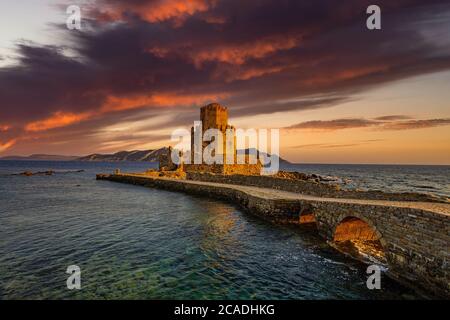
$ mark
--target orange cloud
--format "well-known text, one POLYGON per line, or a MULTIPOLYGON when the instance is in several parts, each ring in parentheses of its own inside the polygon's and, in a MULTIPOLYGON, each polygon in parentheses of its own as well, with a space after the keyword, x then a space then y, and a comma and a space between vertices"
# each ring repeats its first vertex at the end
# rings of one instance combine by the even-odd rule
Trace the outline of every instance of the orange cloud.
POLYGON ((11 127, 12 126, 6 125, 0 125, 0 132, 4 132, 9 130, 11 127))
POLYGON ((286 68, 284 67, 269 67, 265 68, 251 68, 241 71, 239 71, 231 73, 225 77, 227 82, 231 82, 235 80, 247 80, 252 78, 261 77, 261 76, 280 72, 286 68))
POLYGON ((157 0, 146 3, 141 3, 137 4, 129 3, 121 3, 102 11, 95 12, 95 17, 100 21, 113 21, 122 20, 123 14, 129 12, 130 12, 138 16, 142 19, 152 23, 160 22, 172 19, 178 19, 177 24, 180 24, 185 17, 193 15, 198 12, 205 12, 214 6, 216 1, 206 0, 157 0))
POLYGON ((227 96, 225 93, 211 94, 188 94, 166 93, 149 95, 141 95, 129 97, 122 97, 111 95, 106 98, 106 102, 102 105, 100 109, 96 111, 86 112, 77 114, 68 112, 59 111, 45 119, 29 123, 25 126, 25 130, 29 132, 38 132, 68 126, 110 112, 115 112, 140 108, 148 106, 157 107, 168 107, 194 105, 200 105, 207 102, 220 100, 227 96))
POLYGON ((167 107, 192 105, 195 104, 202 104, 206 102, 219 100, 224 98, 227 95, 223 93, 211 94, 188 94, 166 93, 159 93, 161 94, 143 95, 128 97, 108 96, 107 100, 102 108, 102 112, 113 111, 120 111, 124 110, 135 109, 146 106, 167 107))
POLYGON ((25 130, 33 132, 39 131, 43 131, 47 130, 66 126, 83 121, 91 116, 91 113, 82 113, 78 114, 62 112, 56 112, 50 117, 46 119, 33 122, 30 123, 25 126, 25 130))
POLYGON ((11 147, 16 143, 17 139, 13 139, 11 140, 10 140, 5 143, 0 143, 0 153, 5 151, 11 147))
POLYGON ((203 50, 193 53, 191 57, 197 67, 201 67, 204 62, 211 61, 216 61, 239 65, 243 64, 250 59, 258 59, 263 58, 275 52, 282 50, 287 50, 296 47, 300 43, 301 37, 299 36, 285 36, 273 37, 274 36, 244 44, 226 45, 203 50))
MULTIPOLYGON (((234 65, 242 65, 247 61, 251 59, 260 59, 278 51, 291 49, 299 45, 302 37, 298 35, 294 36, 289 36, 284 35, 280 36, 272 36, 243 44, 229 44, 216 46, 208 48, 202 48, 198 49, 196 45, 194 50, 186 51, 186 44, 183 44, 182 52, 187 55, 197 68, 201 68, 203 63, 211 61, 214 61, 226 63, 234 65)), ((169 53, 178 51, 181 48, 170 48, 155 46, 147 49, 146 51, 157 57, 162 58, 166 57, 169 53)), ((250 77, 244 79, 252 78, 250 77)))
POLYGON ((210 3, 205 0, 164 0, 151 3, 147 5, 143 8, 142 17, 146 20, 150 22, 155 22, 169 20, 169 19, 182 17, 188 15, 192 15, 198 12, 203 12, 207 11, 210 7, 210 3))

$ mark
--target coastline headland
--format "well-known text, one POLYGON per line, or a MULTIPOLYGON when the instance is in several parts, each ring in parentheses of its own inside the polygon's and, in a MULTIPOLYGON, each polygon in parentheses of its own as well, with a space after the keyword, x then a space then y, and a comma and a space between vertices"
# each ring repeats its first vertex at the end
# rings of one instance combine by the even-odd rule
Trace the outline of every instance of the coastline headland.
POLYGON ((199 173, 180 176, 172 176, 155 171, 138 174, 124 174, 117 171, 115 174, 97 174, 97 180, 106 180, 192 194, 230 201, 239 205, 244 209, 267 220, 282 223, 302 224, 306 223, 314 225, 320 234, 330 245, 354 257, 358 254, 368 254, 387 265, 389 276, 427 295, 450 298, 450 254, 449 250, 450 238, 450 204, 417 194, 392 194, 381 192, 359 192, 348 193, 324 184, 271 177, 211 174, 199 173))

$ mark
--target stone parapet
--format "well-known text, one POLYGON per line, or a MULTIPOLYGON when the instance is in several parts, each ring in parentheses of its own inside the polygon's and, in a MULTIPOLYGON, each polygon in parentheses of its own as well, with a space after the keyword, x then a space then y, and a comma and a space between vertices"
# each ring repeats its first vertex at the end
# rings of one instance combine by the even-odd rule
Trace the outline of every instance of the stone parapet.
POLYGON ((346 190, 342 189, 337 185, 332 185, 318 182, 280 178, 271 176, 262 176, 242 174, 220 174, 223 172, 201 172, 191 171, 186 173, 186 179, 190 180, 240 185, 253 186, 280 190, 321 197, 360 199, 387 200, 396 201, 427 201, 448 203, 447 201, 427 194, 411 193, 389 193, 381 191, 368 191, 346 190))

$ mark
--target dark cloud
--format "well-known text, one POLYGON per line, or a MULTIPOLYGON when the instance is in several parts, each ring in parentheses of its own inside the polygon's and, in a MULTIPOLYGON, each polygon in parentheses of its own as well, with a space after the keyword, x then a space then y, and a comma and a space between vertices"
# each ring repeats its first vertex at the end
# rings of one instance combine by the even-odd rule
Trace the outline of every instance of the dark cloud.
POLYGON ((299 148, 303 149, 308 148, 335 148, 350 147, 360 145, 359 143, 341 144, 332 144, 319 143, 315 144, 305 144, 301 145, 291 146, 291 148, 295 148, 295 149, 299 148))
POLYGON ((382 116, 374 118, 374 120, 387 121, 403 120, 407 120, 412 119, 410 116, 402 115, 389 115, 385 116, 382 116))
POLYGON ((306 144, 293 146, 289 147, 294 149, 301 148, 301 149, 310 148, 330 149, 341 148, 351 147, 370 144, 370 143, 377 142, 386 141, 383 139, 372 139, 368 140, 362 140, 350 143, 324 143, 306 144))
MULTIPOLYGON (((264 0, 258 2, 237 0, 196 0, 185 6, 181 0, 133 1, 97 0, 88 8, 89 16, 82 31, 70 31, 61 26, 68 46, 42 46, 31 43, 22 43, 17 46, 18 61, 16 65, 0 68, 0 125, 12 126, 22 136, 30 135, 29 130, 46 131, 77 130, 82 138, 101 126, 119 122, 124 115, 131 116, 148 109, 157 112, 173 109, 174 123, 195 119, 198 114, 185 112, 216 99, 230 108, 233 117, 297 110, 324 108, 355 99, 354 94, 371 87, 410 76, 450 69, 450 54, 424 36, 422 21, 427 21, 427 27, 443 23, 436 18, 437 14, 450 11, 448 1, 380 0, 377 4, 383 8, 383 30, 373 32, 365 28, 365 10, 371 2, 366 0, 328 1, 286 1, 264 0)), ((337 129, 370 126, 381 121, 408 120, 395 117, 391 119, 341 119, 332 123, 337 129)), ((313 127, 328 124, 321 122, 300 125, 313 127)), ((3 145, 15 137, 10 136, 1 140, 3 145)))
POLYGON ((68 57, 64 56, 62 52, 63 48, 48 46, 43 47, 32 44, 19 44, 16 49, 20 57, 18 64, 10 67, 0 68, 0 95, 1 99, 0 120, 15 125, 22 125, 27 122, 44 118, 57 111, 80 112, 96 109, 102 101, 102 96, 94 93, 89 95, 90 90, 95 89, 92 79, 95 78, 95 68, 88 66, 68 57))
POLYGON ((382 128, 386 130, 406 130, 413 129, 430 128, 434 127, 450 125, 450 118, 445 118, 447 119, 431 119, 417 120, 401 121, 384 124, 382 128))
POLYGON ((290 130, 298 129, 299 130, 319 130, 330 131, 360 128, 374 128, 378 130, 403 130, 416 129, 429 128, 441 126, 450 125, 450 118, 436 119, 417 119, 404 121, 404 116, 383 116, 375 119, 353 118, 348 118, 328 120, 315 120, 298 123, 284 128, 290 130), (385 118, 383 122, 381 118, 385 118))
POLYGON ((358 128, 362 128, 366 127, 377 126, 381 123, 373 120, 364 119, 360 118, 361 119, 355 119, 349 118, 347 119, 321 120, 308 121, 296 124, 289 126, 284 129, 302 129, 325 130, 331 130, 329 131, 337 130, 358 128))
POLYGON ((312 110, 322 108, 330 107, 336 105, 340 103, 348 102, 352 100, 351 98, 343 96, 326 96, 324 95, 319 97, 313 98, 309 98, 299 99, 295 101, 283 102, 277 102, 265 103, 254 105, 248 105, 240 107, 238 106, 233 108, 233 112, 240 116, 244 116, 258 114, 268 114, 278 112, 298 110, 312 110))

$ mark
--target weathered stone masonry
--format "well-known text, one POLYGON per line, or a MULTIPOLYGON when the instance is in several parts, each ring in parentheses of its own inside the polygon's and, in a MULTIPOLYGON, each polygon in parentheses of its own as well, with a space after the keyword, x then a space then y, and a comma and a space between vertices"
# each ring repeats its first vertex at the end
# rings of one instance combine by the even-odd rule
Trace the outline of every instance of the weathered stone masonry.
POLYGON ((416 285, 421 289, 434 291, 437 295, 450 296, 450 253, 449 249, 450 239, 450 217, 418 209, 371 205, 362 205, 322 202, 311 203, 319 231, 326 239, 332 241, 336 228, 341 221, 349 216, 357 217, 369 224, 376 232, 385 252, 390 275, 401 281, 416 285))
POLYGON ((266 176, 239 174, 233 174, 225 175, 199 171, 195 172, 186 172, 186 179, 196 181, 200 181, 239 185, 251 186, 269 188, 321 197, 349 198, 352 199, 373 199, 384 200, 407 201, 442 201, 430 195, 415 193, 387 193, 380 191, 364 191, 344 190, 335 185, 330 185, 318 182, 316 183, 309 181, 295 180, 266 176))
POLYGON ((388 262, 390 275, 407 284, 436 295, 444 297, 450 297, 450 268, 449 264, 450 256, 449 248, 450 240, 450 206, 446 204, 439 204, 435 207, 429 203, 415 202, 404 203, 375 200, 334 199, 306 196, 299 194, 247 186, 229 185, 215 183, 150 177, 139 175, 98 175, 96 179, 101 179, 134 184, 174 191, 178 191, 227 200, 238 204, 250 212, 269 220, 293 223, 299 223, 302 215, 313 213, 319 233, 327 240, 333 241, 337 226, 347 217, 356 217, 370 225, 382 244, 388 262))
POLYGON ((201 157, 201 161, 198 163, 195 162, 195 128, 191 126, 191 136, 190 163, 185 163, 177 165, 172 162, 171 155, 172 150, 169 146, 167 153, 161 155, 159 162, 160 171, 172 171, 179 170, 185 172, 206 172, 225 175, 237 174, 250 175, 260 175, 262 167, 260 162, 257 158, 253 163, 248 155, 244 156, 243 163, 237 163, 237 156, 236 133, 235 128, 228 124, 228 109, 217 103, 212 103, 205 106, 200 109, 200 119, 202 124, 202 128, 197 128, 202 137, 208 129, 217 129, 223 136, 222 154, 216 154, 222 158, 222 163, 208 164, 204 162, 203 155, 204 150, 212 142, 200 141, 199 150, 197 150, 201 157), (233 142, 228 151, 227 147, 227 135, 231 133, 233 142), (227 163, 227 157, 231 154, 232 163, 227 163))

